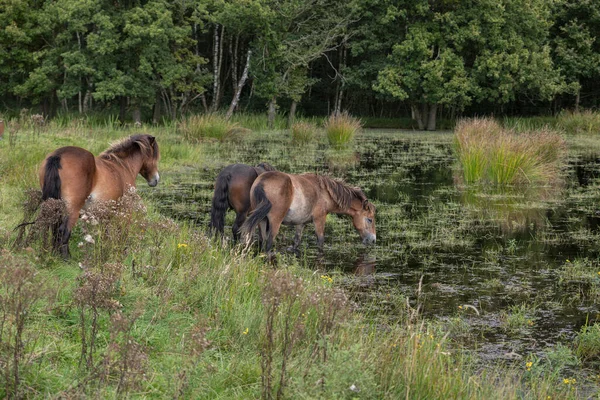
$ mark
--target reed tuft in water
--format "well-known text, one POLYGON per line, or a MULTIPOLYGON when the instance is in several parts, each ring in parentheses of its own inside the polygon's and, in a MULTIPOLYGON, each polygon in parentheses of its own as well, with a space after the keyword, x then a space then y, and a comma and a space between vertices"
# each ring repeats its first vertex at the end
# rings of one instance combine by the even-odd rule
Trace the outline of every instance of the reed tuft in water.
POLYGON ((296 144, 306 144, 312 142, 317 136, 318 127, 313 123, 305 121, 301 121, 293 124, 290 129, 290 133, 292 138, 292 142, 296 144))
POLYGON ((179 124, 179 128, 185 139, 191 142, 197 142, 208 139, 215 139, 221 141, 233 140, 250 131, 245 128, 241 128, 238 124, 227 121, 225 118, 217 114, 207 114, 205 115, 192 115, 186 118, 179 124))
POLYGON ((518 134, 513 131, 502 128, 499 123, 492 119, 486 118, 460 120, 455 131, 454 148, 462 170, 462 177, 465 183, 489 183, 499 185, 512 185, 534 183, 547 183, 557 180, 560 170, 560 163, 565 147, 565 143, 562 137, 554 131, 544 129, 518 134))
POLYGON ((360 130, 362 125, 360 120, 350 115, 347 112, 331 115, 324 125, 329 143, 334 147, 339 148, 345 147, 349 145, 360 130))

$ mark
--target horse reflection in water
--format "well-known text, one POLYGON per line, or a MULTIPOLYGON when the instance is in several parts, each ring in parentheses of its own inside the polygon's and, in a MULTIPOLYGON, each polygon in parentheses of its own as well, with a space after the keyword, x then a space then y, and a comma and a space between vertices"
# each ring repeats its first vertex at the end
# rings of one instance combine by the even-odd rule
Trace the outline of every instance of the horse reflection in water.
POLYGON ((355 266, 354 273, 357 276, 368 276, 373 275, 376 271, 376 256, 368 253, 364 253, 359 256, 355 262, 355 266))

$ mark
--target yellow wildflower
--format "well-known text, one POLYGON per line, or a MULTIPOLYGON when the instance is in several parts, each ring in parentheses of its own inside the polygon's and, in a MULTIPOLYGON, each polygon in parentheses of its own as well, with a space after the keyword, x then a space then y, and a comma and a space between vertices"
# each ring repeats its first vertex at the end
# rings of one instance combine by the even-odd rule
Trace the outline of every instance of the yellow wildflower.
POLYGON ((242 333, 245 335, 247 335, 249 331, 249 328, 246 328, 242 333))
POLYGON ((189 246, 185 243, 179 243, 177 246, 178 250, 180 248, 185 248, 189 246))
POLYGON ((333 278, 327 275, 321 275, 321 279, 322 279, 327 282, 330 283, 334 282, 333 281, 333 278))

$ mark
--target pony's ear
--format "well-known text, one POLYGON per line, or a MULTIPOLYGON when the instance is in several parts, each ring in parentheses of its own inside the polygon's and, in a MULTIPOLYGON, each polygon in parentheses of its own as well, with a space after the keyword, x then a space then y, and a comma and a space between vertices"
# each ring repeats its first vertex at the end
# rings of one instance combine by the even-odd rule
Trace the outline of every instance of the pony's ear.
POLYGON ((362 205, 363 209, 367 211, 369 210, 369 202, 366 198, 364 201, 363 199, 362 205))
POLYGON ((150 144, 154 144, 155 142, 155 137, 150 135, 149 138, 149 140, 150 144))

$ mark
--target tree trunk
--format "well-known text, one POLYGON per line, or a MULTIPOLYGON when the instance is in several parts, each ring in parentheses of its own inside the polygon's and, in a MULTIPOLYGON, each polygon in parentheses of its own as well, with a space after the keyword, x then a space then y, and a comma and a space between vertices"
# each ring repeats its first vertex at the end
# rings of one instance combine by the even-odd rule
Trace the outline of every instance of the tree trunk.
POLYGON ((123 123, 125 122, 127 106, 127 97, 125 96, 121 96, 119 100, 119 120, 122 124, 123 123))
POLYGON ((427 130, 430 131, 435 131, 436 129, 436 118, 438 106, 438 104, 433 104, 429 106, 429 110, 427 124, 427 130))
POLYGON ((201 100, 205 113, 208 113, 209 111, 208 102, 207 104, 206 96, 203 94, 201 94, 201 100))
POLYGON ((218 105, 220 94, 220 75, 222 59, 222 45, 224 30, 224 26, 222 27, 221 32, 221 37, 219 37, 219 24, 215 24, 214 38, 213 57, 213 95, 211 107, 211 112, 217 111, 219 104, 218 105))
POLYGON ((159 123, 161 115, 161 111, 160 106, 161 97, 160 92, 157 92, 154 105, 153 112, 153 117, 152 122, 155 126, 159 123))
POLYGON ((417 104, 413 104, 411 105, 411 109, 413 116, 413 117, 417 122, 419 131, 420 130, 424 130, 425 126, 422 115, 421 110, 420 110, 418 105, 417 104))
POLYGON ((575 112, 577 113, 579 112, 580 96, 580 88, 578 88, 576 93, 575 104, 575 112))
POLYGON ((238 55, 239 35, 237 35, 235 39, 235 44, 232 36, 229 45, 229 50, 231 61, 231 73, 233 93, 235 93, 237 89, 238 83, 238 55))
POLYGON ((232 101, 228 110, 226 114, 226 119, 229 120, 233 114, 233 113, 237 107, 242 90, 248 77, 251 55, 252 54, 251 50, 248 50, 245 67, 242 76, 239 81, 234 94, 232 101))
POLYGON ((140 105, 135 105, 133 109, 132 114, 133 120, 136 127, 141 126, 141 110, 139 106, 140 105))
POLYGON ((268 112, 268 127, 269 129, 273 129, 274 127, 276 115, 276 97, 273 97, 269 103, 268 112))
POLYGON ((91 91, 88 89, 85 94, 84 98, 83 99, 83 106, 82 111, 84 114, 87 113, 90 107, 91 91))
POLYGON ((291 104, 288 119, 288 126, 290 129, 294 122, 297 105, 298 102, 295 100, 293 100, 291 104))
POLYGON ((345 68, 346 62, 346 56, 347 54, 346 47, 343 42, 339 50, 338 76, 339 79, 336 92, 336 97, 334 109, 334 113, 337 115, 341 113, 342 107, 343 89, 344 91, 345 81, 343 77, 339 71, 341 71, 345 68))

